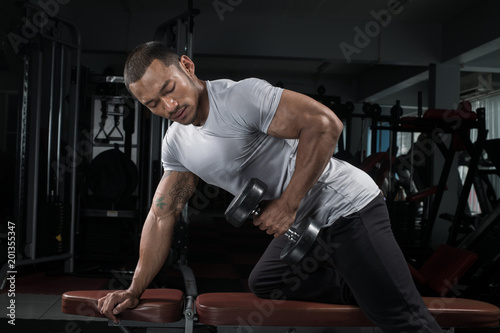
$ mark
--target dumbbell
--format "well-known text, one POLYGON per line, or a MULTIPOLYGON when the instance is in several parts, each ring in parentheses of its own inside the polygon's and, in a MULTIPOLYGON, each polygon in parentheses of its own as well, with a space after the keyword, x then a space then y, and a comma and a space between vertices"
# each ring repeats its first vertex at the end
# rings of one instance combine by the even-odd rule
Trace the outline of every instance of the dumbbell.
MULTIPOLYGON (((240 227, 248 218, 260 214, 260 203, 267 189, 267 184, 256 178, 252 178, 246 184, 241 192, 233 198, 225 212, 225 216, 226 220, 236 227, 240 227)), ((317 238, 323 224, 309 217, 306 221, 301 221, 298 225, 298 229, 288 229, 285 234, 289 241, 283 249, 280 255, 280 259, 287 264, 291 265, 299 263, 306 255, 312 247, 317 238)))

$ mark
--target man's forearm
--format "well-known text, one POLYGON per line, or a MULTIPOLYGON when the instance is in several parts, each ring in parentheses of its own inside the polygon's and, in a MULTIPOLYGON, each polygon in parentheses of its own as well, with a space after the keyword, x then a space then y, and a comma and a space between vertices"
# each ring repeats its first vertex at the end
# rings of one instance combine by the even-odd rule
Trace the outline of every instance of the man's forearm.
POLYGON ((163 265, 168 255, 172 240, 173 230, 175 223, 175 216, 170 216, 162 218, 155 216, 151 210, 144 225, 141 238, 139 259, 131 285, 128 290, 139 297, 149 285, 152 281, 163 265))
POLYGON ((141 237, 139 259, 131 285, 126 291, 117 291, 110 293, 98 300, 99 311, 116 323, 118 320, 116 316, 126 309, 137 306, 140 297, 160 270, 166 259, 171 245, 174 226, 183 208, 195 190, 197 179, 194 175, 188 172, 184 173, 171 171, 165 171, 156 191, 151 208, 144 224, 141 237))
POLYGON ((194 174, 187 172, 183 173, 181 172, 165 171, 156 191, 151 208, 144 224, 141 237, 139 259, 132 283, 128 290, 138 296, 140 296, 152 281, 161 268, 165 261, 169 252, 172 241, 173 231, 175 224, 184 206, 195 191, 198 178, 194 174))

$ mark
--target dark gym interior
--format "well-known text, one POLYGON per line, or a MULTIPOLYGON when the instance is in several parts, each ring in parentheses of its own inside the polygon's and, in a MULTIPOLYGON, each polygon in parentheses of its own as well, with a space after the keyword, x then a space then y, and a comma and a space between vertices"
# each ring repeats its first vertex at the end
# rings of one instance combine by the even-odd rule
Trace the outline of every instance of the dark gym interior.
MULTIPOLYGON (((196 74, 201 80, 260 78, 278 86, 308 95, 329 107, 345 124, 334 156, 361 168, 373 178, 385 196, 394 235, 407 260, 415 282, 422 295, 480 300, 500 307, 500 159, 496 149, 500 147, 500 4, 498 0, 172 0, 168 1, 150 0, 4 0, 0 14, 0 226, 2 327, 15 333, 37 328, 39 332, 119 332, 120 328, 108 326, 106 319, 85 319, 61 313, 61 295, 68 290, 123 289, 129 286, 138 259, 141 230, 162 172, 161 142, 170 122, 155 115, 130 95, 123 83, 123 66, 129 52, 140 43, 153 40, 166 42, 177 54, 190 56, 196 65, 196 74), (15 299, 15 327, 6 308, 15 299)), ((210 184, 200 182, 177 224, 170 256, 150 287, 187 290, 185 268, 192 269, 198 294, 213 292, 248 292, 248 274, 272 238, 248 222, 236 229, 225 220, 224 211, 234 196, 210 184)), ((495 332, 500 328, 456 328, 455 332, 495 332)))

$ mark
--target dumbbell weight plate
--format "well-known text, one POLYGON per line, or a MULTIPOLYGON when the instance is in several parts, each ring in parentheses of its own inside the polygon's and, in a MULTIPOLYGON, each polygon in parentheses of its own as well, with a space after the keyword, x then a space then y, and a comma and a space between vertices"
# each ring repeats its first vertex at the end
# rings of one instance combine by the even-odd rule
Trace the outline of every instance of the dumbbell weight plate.
POLYGON ((234 227, 240 227, 250 216, 254 212, 258 209, 259 204, 262 199, 267 188, 267 185, 259 179, 252 178, 245 184, 244 188, 230 203, 225 212, 225 217, 234 227))
POLYGON ((344 104, 345 109, 349 115, 350 114, 354 111, 354 104, 351 102, 349 101, 344 104))
POLYGON ((372 115, 372 116, 377 117, 381 115, 382 111, 381 106, 377 104, 373 104, 370 111, 372 115))
POLYGON ((318 221, 308 217, 306 221, 301 221, 298 226, 295 232, 301 236, 295 241, 289 241, 282 250, 280 255, 280 259, 286 264, 291 265, 298 264, 304 257, 312 248, 317 238, 323 224, 318 221))

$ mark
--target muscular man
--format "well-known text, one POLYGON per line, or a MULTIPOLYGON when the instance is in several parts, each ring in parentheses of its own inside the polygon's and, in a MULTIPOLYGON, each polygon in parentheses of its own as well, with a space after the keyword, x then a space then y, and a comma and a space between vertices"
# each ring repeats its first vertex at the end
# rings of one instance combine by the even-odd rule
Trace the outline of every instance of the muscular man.
POLYGON ((163 176, 158 186, 142 232, 139 260, 130 288, 110 294, 98 301, 100 311, 116 322, 118 313, 138 305, 139 298, 160 269, 170 249, 173 227, 183 207, 194 192, 198 178, 237 195, 247 180, 254 177, 262 180, 269 186, 264 199, 269 201, 259 216, 254 219, 254 225, 275 237, 255 267, 249 279, 250 288, 258 296, 266 298, 296 299, 336 303, 357 303, 372 321, 386 332, 442 332, 430 315, 414 285, 401 252, 392 235, 386 207, 379 190, 368 175, 346 163, 331 157, 343 127, 341 122, 332 111, 320 103, 302 94, 274 87, 262 80, 249 79, 236 82, 229 80, 201 81, 195 74, 195 64, 187 57, 174 55, 163 43, 151 42, 139 46, 130 53, 125 66, 125 83, 132 94, 155 114, 174 121, 164 138, 162 149, 163 176), (317 264, 314 271, 297 266, 289 267, 280 261, 279 254, 286 241, 284 234, 294 223, 310 216, 324 222, 322 244, 326 244, 322 257, 327 253, 329 264, 317 264))

